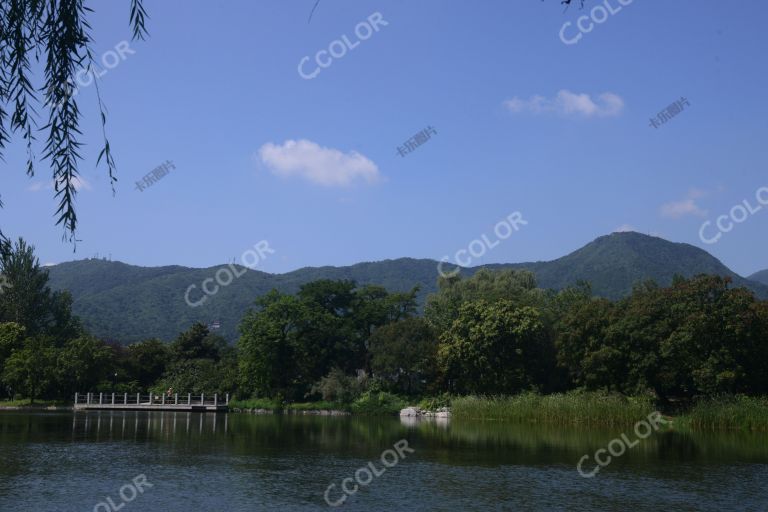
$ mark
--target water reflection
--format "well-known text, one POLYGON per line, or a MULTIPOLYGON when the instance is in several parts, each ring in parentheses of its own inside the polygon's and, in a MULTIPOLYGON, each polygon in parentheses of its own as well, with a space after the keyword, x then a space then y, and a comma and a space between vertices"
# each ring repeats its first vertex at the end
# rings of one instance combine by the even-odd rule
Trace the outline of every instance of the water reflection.
POLYGON ((228 434, 229 415, 225 414, 188 412, 166 412, 156 411, 152 412, 130 411, 78 411, 73 414, 72 421, 72 433, 75 438, 89 439, 94 441, 107 440, 135 440, 153 438, 170 440, 179 434, 190 435, 215 436, 218 430, 224 434, 228 434))
POLYGON ((352 500, 354 510, 411 510, 418 495, 421 510, 498 509, 499 502, 519 510, 566 510, 577 502, 587 510, 656 510, 660 508, 721 511, 749 503, 752 510, 765 509, 760 483, 768 476, 768 445, 765 434, 736 433, 700 434, 669 432, 655 434, 615 460, 595 480, 582 479, 576 471, 576 462, 623 433, 616 430, 583 429, 466 421, 404 421, 395 417, 378 418, 128 411, 24 412, 0 413, 0 511, 54 510, 61 512, 91 510, 94 504, 138 474, 145 474, 157 485, 156 492, 146 495, 137 510, 185 512, 191 509, 248 511, 257 509, 314 510, 324 505, 322 496, 328 485, 381 457, 381 453, 403 438, 416 451, 352 500), (656 503, 645 501, 653 493, 665 495, 656 503))
MULTIPOLYGON (((24 443, 68 442, 89 443, 116 442, 137 443, 159 443, 181 449, 192 445, 204 452, 244 454, 280 452, 291 453, 312 451, 343 456, 376 457, 383 448, 402 438, 421 448, 422 457, 449 464, 472 464, 477 465, 574 463, 584 454, 592 453, 623 433, 620 429, 583 429, 500 423, 434 419, 341 417, 278 415, 224 414, 187 412, 105 411, 81 411, 73 413, 8 413, 0 415, 0 446, 24 443)), ((700 461, 768 463, 768 445, 765 434, 738 432, 706 433, 660 432, 651 436, 627 452, 618 464, 641 464, 645 461, 700 461)))
MULTIPOLYGON (((122 440, 185 443, 203 439, 213 447, 237 453, 250 453, 278 448, 288 452, 304 451, 309 449, 327 453, 374 456, 395 440, 406 438, 425 449, 425 455, 445 463, 494 465, 504 463, 533 464, 570 463, 584 454, 594 452, 624 432, 620 429, 585 429, 442 419, 335 417, 195 413, 179 412, 90 411, 72 414, 72 438, 93 442, 122 440)), ((672 431, 654 434, 627 452, 622 463, 628 464, 646 461, 683 461, 704 460, 724 462, 768 462, 768 445, 765 434, 731 432, 713 433, 689 433, 672 431)))
POLYGON ((431 422, 438 426, 442 427, 447 428, 450 422, 450 419, 445 417, 430 417, 408 416, 400 416, 400 423, 405 426, 410 427, 417 427, 421 424, 431 422))

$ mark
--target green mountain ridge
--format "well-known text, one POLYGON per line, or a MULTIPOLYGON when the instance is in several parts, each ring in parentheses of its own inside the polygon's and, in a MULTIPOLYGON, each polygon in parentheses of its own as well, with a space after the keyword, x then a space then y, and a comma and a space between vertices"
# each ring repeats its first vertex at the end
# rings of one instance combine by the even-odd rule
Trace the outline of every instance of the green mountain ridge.
MULTIPOLYGON (((237 338, 237 326, 244 312, 252 306, 255 299, 274 288, 287 293, 296 292, 302 284, 319 279, 350 279, 362 284, 379 284, 392 291, 407 291, 419 285, 419 300, 422 305, 428 294, 437 290, 437 260, 402 258, 340 267, 307 267, 281 274, 272 274, 250 269, 199 307, 188 307, 183 296, 190 285, 197 285, 198 289, 192 296, 194 301, 200 297, 199 288, 203 280, 214 276, 217 270, 229 267, 222 265, 202 269, 177 266, 143 267, 95 259, 78 260, 49 267, 52 289, 68 289, 74 297, 74 311, 92 333, 99 337, 129 343, 152 337, 169 340, 195 322, 209 323, 218 319, 221 324, 220 334, 231 340, 237 338)), ((596 295, 616 299, 627 295, 638 281, 652 279, 663 285, 669 285, 675 275, 691 276, 703 273, 732 277, 735 286, 748 287, 762 298, 768 298, 768 285, 740 277, 705 251, 689 244, 676 243, 637 233, 613 233, 599 238, 572 253, 552 261, 508 264, 494 264, 462 269, 462 275, 471 275, 481 268, 500 269, 506 268, 527 269, 535 273, 542 288, 562 289, 583 279, 590 282, 596 295)))
POLYGON ((664 285, 669 285, 676 274, 688 277, 698 274, 711 274, 731 277, 736 286, 750 288, 759 296, 768 298, 768 288, 736 274, 708 252, 689 244, 672 242, 656 237, 634 233, 616 233, 600 237, 583 247, 561 258, 548 262, 526 263, 511 265, 488 265, 489 269, 509 267, 527 268, 535 272, 540 286, 546 288, 561 289, 573 284, 578 279, 589 281, 597 295, 615 299, 628 295, 636 283, 650 278, 664 285))

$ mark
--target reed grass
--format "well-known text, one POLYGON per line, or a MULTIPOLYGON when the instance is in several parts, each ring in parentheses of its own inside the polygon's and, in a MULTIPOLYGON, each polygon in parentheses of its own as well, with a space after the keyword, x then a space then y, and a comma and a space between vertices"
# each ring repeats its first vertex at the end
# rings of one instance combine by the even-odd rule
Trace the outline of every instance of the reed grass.
POLYGON ((739 395, 735 396, 723 396, 698 400, 684 415, 675 420, 675 425, 681 428, 702 431, 735 430, 768 431, 768 397, 751 397, 739 395))
POLYGON ((655 411, 654 402, 650 397, 627 397, 617 394, 582 392, 571 392, 564 394, 541 395, 534 393, 527 393, 511 396, 477 396, 457 397, 452 400, 452 417, 456 419, 493 420, 523 423, 533 423, 555 425, 594 426, 608 427, 633 425, 655 411))

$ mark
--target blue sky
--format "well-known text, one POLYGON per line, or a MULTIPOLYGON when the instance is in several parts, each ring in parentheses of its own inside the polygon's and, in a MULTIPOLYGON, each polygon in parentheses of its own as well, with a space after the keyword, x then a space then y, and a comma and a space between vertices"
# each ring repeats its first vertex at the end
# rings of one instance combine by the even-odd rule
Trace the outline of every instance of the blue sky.
MULTIPOLYGON (((100 89, 109 110, 108 131, 118 165, 118 190, 113 198, 103 169, 94 168, 100 136, 94 86, 81 87, 77 95, 86 120, 77 252, 60 237, 45 161, 31 180, 24 175, 23 140, 16 138, 2 166, 0 225, 8 235, 28 238, 45 264, 100 255, 142 266, 174 264, 204 267, 231 261, 263 239, 275 250, 258 268, 279 273, 305 266, 340 265, 408 256, 438 259, 466 247, 514 211, 529 223, 471 264, 549 260, 575 250, 596 237, 624 228, 703 247, 742 275, 768 268, 768 207, 755 212, 712 245, 700 240, 700 227, 748 199, 756 210, 756 191, 768 185, 766 74, 764 63, 768 37, 762 26, 768 6, 756 0, 738 2, 696 1, 666 2, 605 0, 614 12, 574 44, 565 45, 558 34, 567 21, 566 38, 577 37, 576 20, 600 2, 588 0, 586 9, 563 9, 557 1, 321 0, 310 23, 306 22, 315 0, 274 0, 213 2, 148 1, 150 39, 130 43, 130 53, 100 78, 100 89), (353 47, 310 80, 300 77, 297 65, 307 55, 306 72, 318 69, 314 56, 345 35, 353 47), (134 185, 164 161, 172 161, 176 169, 142 192, 134 185), (436 130, 429 140, 402 158, 396 149, 427 126, 436 130), (684 96, 690 105, 656 129, 650 119, 684 96), (380 12, 376 29, 365 41, 356 36, 355 27, 380 12)), ((129 38, 128 0, 96 3, 92 23, 99 57, 129 38)))

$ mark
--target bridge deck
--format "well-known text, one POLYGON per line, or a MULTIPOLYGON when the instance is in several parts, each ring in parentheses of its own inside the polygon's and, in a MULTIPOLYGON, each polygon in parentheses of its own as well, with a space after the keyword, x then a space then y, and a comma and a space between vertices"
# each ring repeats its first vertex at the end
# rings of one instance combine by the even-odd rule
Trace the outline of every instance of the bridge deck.
POLYGON ((170 411, 223 412, 228 410, 229 395, 227 394, 222 401, 217 394, 209 395, 195 395, 189 394, 180 396, 176 394, 172 395, 155 395, 104 393, 88 393, 84 394, 75 393, 74 410, 139 410, 170 411))

